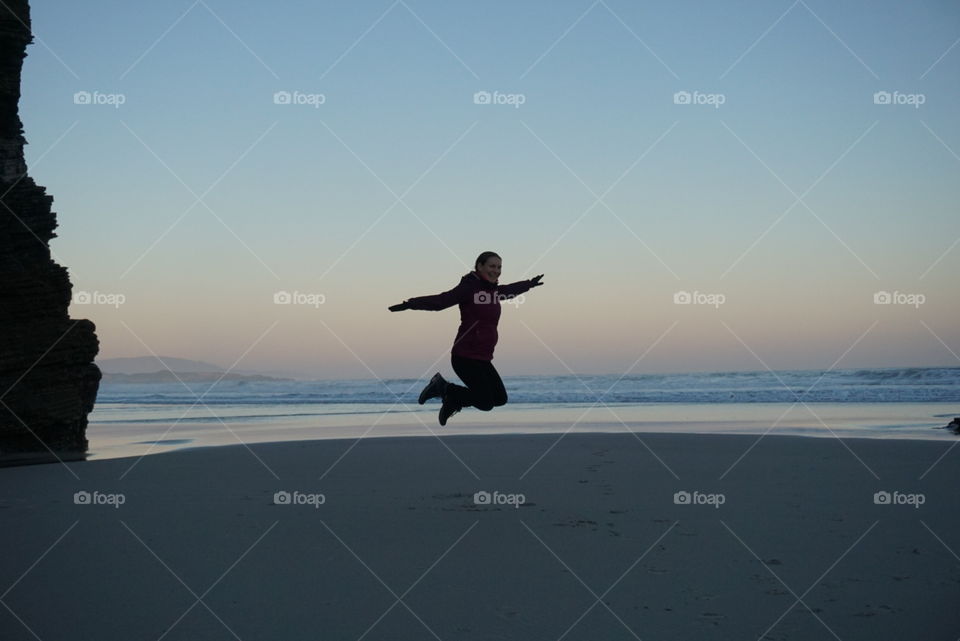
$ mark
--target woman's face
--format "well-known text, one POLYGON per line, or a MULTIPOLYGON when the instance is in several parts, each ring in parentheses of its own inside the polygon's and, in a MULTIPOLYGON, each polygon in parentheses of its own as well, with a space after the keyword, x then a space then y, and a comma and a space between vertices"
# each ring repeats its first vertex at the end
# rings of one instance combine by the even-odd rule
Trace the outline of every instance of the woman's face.
POLYGON ((501 272, 501 259, 495 256, 487 259, 486 263, 479 266, 477 270, 481 277, 492 283, 497 283, 501 272))

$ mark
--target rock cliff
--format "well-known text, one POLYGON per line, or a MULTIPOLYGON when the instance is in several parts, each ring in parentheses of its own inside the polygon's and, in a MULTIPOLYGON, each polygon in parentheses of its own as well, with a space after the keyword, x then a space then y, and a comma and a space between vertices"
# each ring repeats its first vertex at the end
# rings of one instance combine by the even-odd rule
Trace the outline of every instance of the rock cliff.
POLYGON ((71 288, 67 270, 52 260, 48 242, 55 237, 56 215, 51 209, 53 198, 27 174, 23 151, 25 140, 18 111, 21 71, 27 45, 31 43, 29 6, 27 0, 6 0, 0 4, 0 455, 22 452, 78 452, 86 450, 87 414, 92 410, 101 375, 93 360, 99 348, 93 322, 68 318, 71 288))

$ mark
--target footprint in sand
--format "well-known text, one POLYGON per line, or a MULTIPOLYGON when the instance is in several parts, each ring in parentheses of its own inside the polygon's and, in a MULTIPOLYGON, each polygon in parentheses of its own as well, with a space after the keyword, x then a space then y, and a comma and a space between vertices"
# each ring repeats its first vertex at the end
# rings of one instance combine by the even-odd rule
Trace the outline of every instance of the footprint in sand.
POLYGON ((704 612, 700 614, 700 619, 705 622, 709 622, 715 625, 719 625, 721 620, 727 618, 726 616, 718 613, 710 612, 704 612))

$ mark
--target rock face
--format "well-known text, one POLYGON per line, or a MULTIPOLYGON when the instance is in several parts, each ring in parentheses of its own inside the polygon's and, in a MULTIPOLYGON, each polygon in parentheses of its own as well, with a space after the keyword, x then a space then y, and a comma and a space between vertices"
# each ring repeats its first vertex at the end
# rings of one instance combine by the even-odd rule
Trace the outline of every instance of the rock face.
POLYGON ((71 299, 71 283, 66 269, 52 261, 48 242, 55 237, 56 215, 51 210, 52 198, 28 176, 23 153, 25 141, 18 112, 21 71, 27 45, 32 42, 28 0, 5 0, 0 5, 0 455, 15 452, 84 451, 87 447, 86 430, 88 413, 92 410, 101 375, 93 360, 99 348, 92 321, 69 319, 67 309, 71 299))

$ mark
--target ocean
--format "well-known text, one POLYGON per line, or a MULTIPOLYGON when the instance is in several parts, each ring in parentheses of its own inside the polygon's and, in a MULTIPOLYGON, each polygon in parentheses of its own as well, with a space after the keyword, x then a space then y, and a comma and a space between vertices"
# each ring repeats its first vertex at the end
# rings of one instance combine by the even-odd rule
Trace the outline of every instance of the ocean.
POLYGON ((487 413, 468 408, 453 417, 444 429, 436 423, 437 399, 421 407, 416 399, 427 379, 280 381, 222 381, 215 383, 102 383, 88 431, 92 458, 137 455, 185 447, 318 438, 356 438, 369 436, 590 431, 768 433, 816 436, 946 439, 959 438, 940 428, 960 413, 960 368, 897 368, 616 375, 504 376, 510 404, 487 413))

